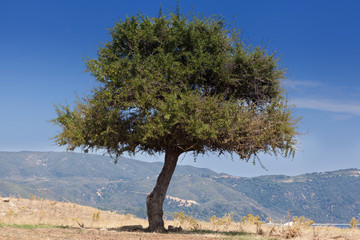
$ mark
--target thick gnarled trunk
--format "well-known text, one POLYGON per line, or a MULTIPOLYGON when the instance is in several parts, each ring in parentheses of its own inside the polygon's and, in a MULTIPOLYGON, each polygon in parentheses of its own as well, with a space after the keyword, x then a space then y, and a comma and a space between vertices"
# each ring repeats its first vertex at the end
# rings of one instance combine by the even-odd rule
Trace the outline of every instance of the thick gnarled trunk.
POLYGON ((148 195, 146 200, 147 208, 147 213, 149 224, 148 231, 153 232, 165 232, 167 231, 164 226, 163 215, 163 204, 169 184, 177 164, 178 158, 181 153, 180 151, 176 151, 167 150, 165 153, 165 158, 164 165, 161 172, 158 177, 156 185, 152 192, 148 195))

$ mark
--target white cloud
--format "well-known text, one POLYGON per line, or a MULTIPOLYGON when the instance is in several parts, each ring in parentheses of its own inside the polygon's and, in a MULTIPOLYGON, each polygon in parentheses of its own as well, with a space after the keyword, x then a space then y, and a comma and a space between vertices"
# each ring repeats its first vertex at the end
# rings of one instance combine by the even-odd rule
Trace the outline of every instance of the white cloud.
POLYGON ((326 86, 322 83, 317 81, 299 80, 286 80, 285 82, 285 86, 289 88, 314 88, 323 87, 326 86))
POLYGON ((356 104, 352 103, 351 104, 335 102, 330 100, 315 99, 305 98, 295 98, 290 101, 290 103, 295 105, 298 108, 300 108, 318 110, 332 112, 337 113, 348 114, 353 115, 360 116, 360 104, 356 104))

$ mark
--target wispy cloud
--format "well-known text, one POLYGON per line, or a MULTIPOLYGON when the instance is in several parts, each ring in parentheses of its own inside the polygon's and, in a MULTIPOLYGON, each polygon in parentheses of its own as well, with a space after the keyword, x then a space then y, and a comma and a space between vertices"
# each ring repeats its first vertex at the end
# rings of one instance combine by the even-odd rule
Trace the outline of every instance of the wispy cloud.
POLYGON ((321 82, 316 81, 300 80, 289 80, 285 81, 285 87, 290 88, 313 88, 324 87, 324 84, 321 82))
POLYGON ((353 115, 360 116, 360 104, 348 103, 337 102, 330 100, 317 99, 305 98, 295 98, 290 101, 291 104, 293 104, 298 108, 310 109, 317 110, 326 111, 336 113, 348 114, 353 115))

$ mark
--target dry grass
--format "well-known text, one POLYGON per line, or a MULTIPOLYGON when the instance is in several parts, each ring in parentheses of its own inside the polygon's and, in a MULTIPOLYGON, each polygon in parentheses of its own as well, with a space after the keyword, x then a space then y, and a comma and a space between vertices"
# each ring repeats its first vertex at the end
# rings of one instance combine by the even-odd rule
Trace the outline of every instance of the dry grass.
POLYGON ((165 225, 181 226, 184 231, 182 234, 172 234, 130 233, 124 232, 108 231, 108 229, 114 229, 129 225, 140 225, 145 229, 147 226, 147 221, 130 215, 119 214, 107 211, 101 211, 92 207, 82 206, 75 204, 33 198, 29 199, 13 198, 9 198, 9 201, 5 201, 0 196, 0 239, 103 239, 187 239, 191 240, 200 239, 257 239, 268 240, 272 239, 317 240, 335 239, 342 240, 360 240, 360 230, 356 229, 342 229, 334 227, 329 227, 289 226, 272 226, 266 225, 260 222, 233 222, 228 215, 223 218, 213 218, 210 222, 198 221, 188 216, 183 216, 174 221, 165 221, 165 225), (55 228, 55 226, 62 227, 64 228, 55 228), (25 224, 30 224, 35 226, 29 226, 25 224), (16 227, 14 224, 21 225, 16 227))
POLYGON ((58 226, 94 228, 117 228, 126 225, 134 225, 136 224, 146 226, 147 222, 145 219, 139 219, 132 215, 115 214, 115 212, 103 211, 91 207, 68 203, 40 199, 34 200, 15 198, 10 198, 9 202, 0 201, 0 223, 13 224, 33 224, 38 225, 38 224, 58 226))
MULTIPOLYGON (((188 217, 183 217, 181 222, 181 218, 174 222, 170 222, 176 226, 181 226, 186 230, 196 230, 206 232, 218 232, 224 234, 229 233, 237 233, 242 232, 264 237, 264 239, 282 239, 305 240, 360 240, 360 229, 340 228, 331 226, 319 227, 313 227, 309 225, 307 221, 301 222, 297 221, 293 226, 273 225, 267 225, 260 221, 255 220, 243 222, 237 222, 229 221, 229 215, 226 215, 222 218, 210 219, 210 222, 200 221, 196 221, 196 223, 188 217)), ((242 239, 235 235, 233 239, 242 239)), ((232 236, 230 234, 226 237, 232 236)), ((298 220, 300 218, 294 218, 298 220)))

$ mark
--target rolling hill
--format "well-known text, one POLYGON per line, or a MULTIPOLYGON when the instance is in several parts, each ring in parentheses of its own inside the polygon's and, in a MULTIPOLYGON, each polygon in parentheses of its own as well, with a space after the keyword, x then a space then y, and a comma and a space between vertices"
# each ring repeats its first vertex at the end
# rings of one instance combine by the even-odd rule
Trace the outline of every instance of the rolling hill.
MULTIPOLYGON (((280 220, 288 216, 288 211, 295 216, 305 216, 319 223, 348 223, 352 217, 359 217, 360 201, 360 169, 351 169, 320 173, 311 173, 292 177, 288 176, 265 176, 249 178, 236 177, 225 174, 219 174, 208 169, 178 165, 172 179, 164 205, 165 217, 173 218, 173 212, 183 211, 188 214, 192 213, 198 219, 207 219, 213 215, 220 217, 227 213, 233 212, 235 220, 240 220, 243 215, 251 214, 260 215, 263 220, 269 217, 280 220)), ((161 162, 152 163, 124 158, 120 158, 116 165, 111 157, 89 154, 50 152, 0 152, 0 192, 1 196, 18 195, 28 197, 32 194, 44 198, 70 202, 97 207, 102 209, 134 214, 140 217, 146 217, 145 200, 147 195, 152 189, 162 166, 161 162)))

